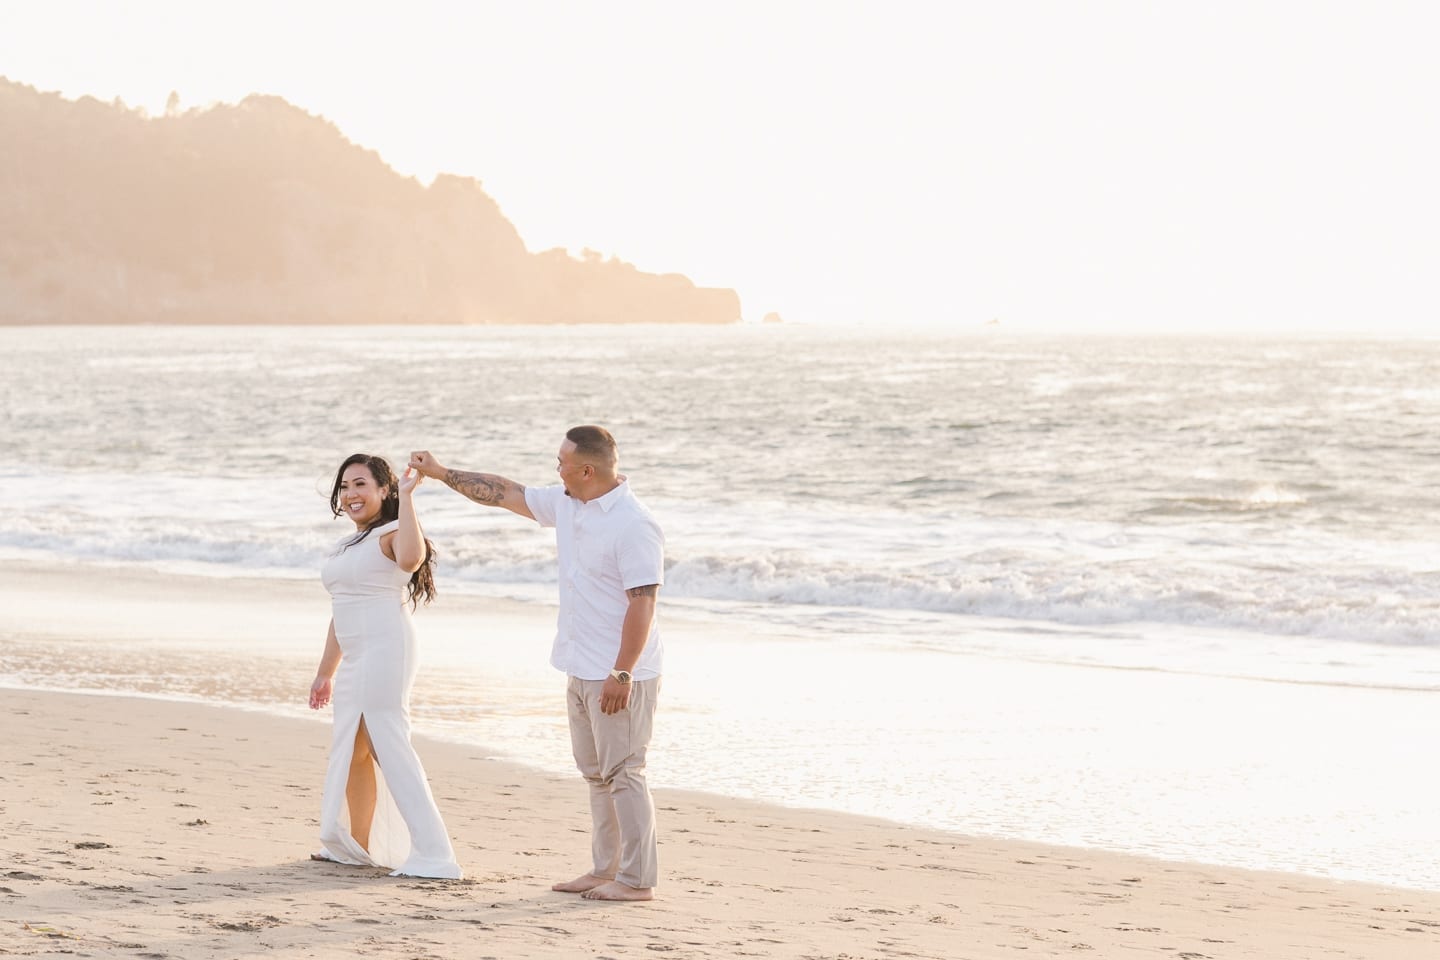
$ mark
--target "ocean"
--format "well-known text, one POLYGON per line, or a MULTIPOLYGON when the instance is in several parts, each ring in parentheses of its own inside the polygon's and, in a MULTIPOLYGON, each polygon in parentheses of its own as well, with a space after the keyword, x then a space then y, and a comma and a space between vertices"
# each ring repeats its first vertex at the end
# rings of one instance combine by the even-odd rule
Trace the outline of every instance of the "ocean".
MULTIPOLYGON (((123 327, 3 328, 0 560, 131 566, 216 578, 310 579, 348 522, 329 517, 327 498, 335 467, 349 452, 380 452, 401 466, 411 449, 430 449, 445 465, 549 484, 565 428, 601 422, 618 437, 623 470, 668 534, 662 616, 705 625, 692 649, 672 649, 661 726, 672 711, 656 782, 804 806, 832 807, 945 828, 1440 889, 1440 868, 1418 853, 1435 847, 1429 755, 1440 707, 1440 518, 1431 513, 1440 481, 1440 342, 1041 337, 763 325, 732 327, 123 327)), ((440 589, 548 609, 556 594, 552 536, 429 483, 416 502, 441 558, 440 589)), ((485 657, 443 629, 416 728, 493 745, 558 741, 557 725, 528 685, 473 703, 485 657)), ((80 678, 0 631, 0 684, 140 690, 119 672, 80 678)), ((253 690, 232 699, 281 710, 280 701, 253 690)), ((296 656, 314 657, 313 638, 296 638, 296 656)), ((540 681, 546 649, 530 650, 540 681)))

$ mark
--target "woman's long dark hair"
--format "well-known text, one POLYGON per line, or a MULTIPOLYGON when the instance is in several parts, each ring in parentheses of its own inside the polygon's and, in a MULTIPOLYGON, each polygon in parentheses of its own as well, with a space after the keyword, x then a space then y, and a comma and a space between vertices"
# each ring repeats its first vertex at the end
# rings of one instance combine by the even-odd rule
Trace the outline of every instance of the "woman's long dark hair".
MULTIPOLYGON (((398 483, 390 464, 382 457, 358 453, 350 456, 342 463, 336 474, 330 498, 330 506, 335 518, 343 514, 339 504, 342 480, 347 467, 357 464, 363 465, 369 470, 376 485, 386 491, 379 516, 340 549, 345 550, 363 541, 373 529, 399 518, 399 496, 398 483)), ((433 574, 436 553, 432 542, 424 537, 425 557, 421 565, 412 575, 407 588, 407 598, 413 610, 422 599, 428 605, 436 595, 433 574)))

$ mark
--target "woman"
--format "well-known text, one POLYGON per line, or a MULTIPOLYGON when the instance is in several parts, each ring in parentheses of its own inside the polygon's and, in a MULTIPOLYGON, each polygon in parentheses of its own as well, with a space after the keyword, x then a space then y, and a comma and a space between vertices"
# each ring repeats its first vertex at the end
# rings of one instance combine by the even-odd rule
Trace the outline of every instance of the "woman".
POLYGON ((322 799, 321 836, 323 848, 314 858, 350 864, 395 867, 392 875, 458 879, 463 876, 410 737, 409 696, 417 665, 415 638, 407 606, 433 599, 433 548, 420 531, 411 496, 424 477, 409 470, 398 480, 384 458, 355 453, 344 461, 335 478, 330 502, 333 515, 350 517, 357 531, 342 541, 323 567, 322 579, 332 598, 333 614, 323 655, 309 698, 313 710, 335 699, 333 739, 322 799))

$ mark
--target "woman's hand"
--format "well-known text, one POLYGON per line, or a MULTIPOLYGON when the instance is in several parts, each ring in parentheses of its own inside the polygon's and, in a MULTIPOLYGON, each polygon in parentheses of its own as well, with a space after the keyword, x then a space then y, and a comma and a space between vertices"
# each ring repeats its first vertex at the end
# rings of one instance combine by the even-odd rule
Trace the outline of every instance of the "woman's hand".
POLYGON ((424 481, 424 474, 408 466, 401 476, 398 481, 398 486, 400 493, 408 495, 424 481))
POLYGON ((313 683, 310 692, 309 705, 312 710, 317 710, 325 706, 331 701, 333 681, 327 677, 317 677, 313 683))

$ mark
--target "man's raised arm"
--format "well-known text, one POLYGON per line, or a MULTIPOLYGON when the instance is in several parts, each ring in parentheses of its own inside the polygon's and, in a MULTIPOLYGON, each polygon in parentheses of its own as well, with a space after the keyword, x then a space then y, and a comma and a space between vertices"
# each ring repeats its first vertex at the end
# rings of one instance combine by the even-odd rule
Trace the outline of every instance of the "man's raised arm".
POLYGON ((427 451, 416 451, 411 454, 409 466, 428 477, 438 480, 475 502, 484 505, 501 507, 529 519, 535 519, 526 502, 524 486, 499 475, 454 470, 444 467, 427 451))

